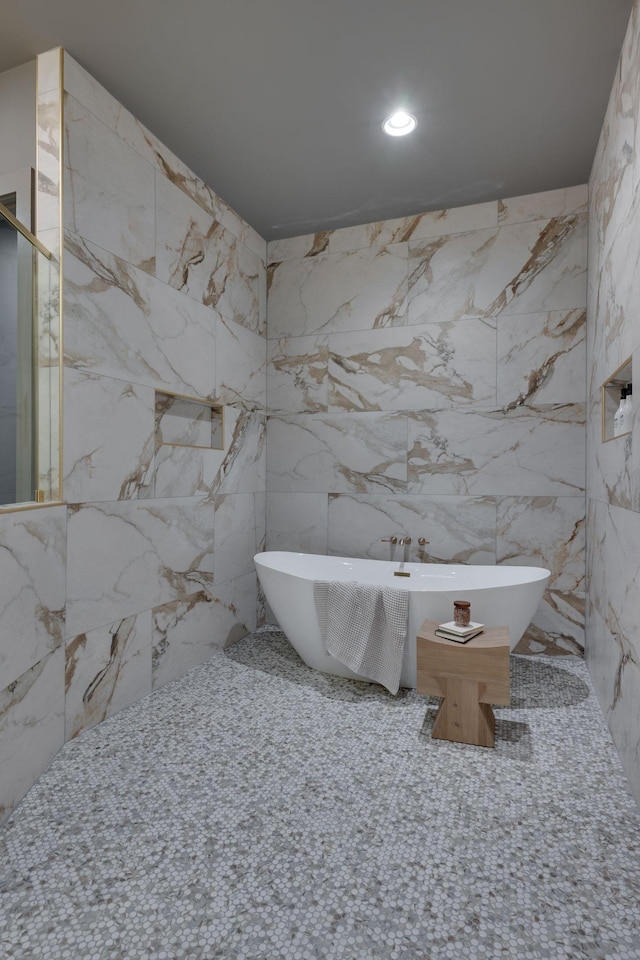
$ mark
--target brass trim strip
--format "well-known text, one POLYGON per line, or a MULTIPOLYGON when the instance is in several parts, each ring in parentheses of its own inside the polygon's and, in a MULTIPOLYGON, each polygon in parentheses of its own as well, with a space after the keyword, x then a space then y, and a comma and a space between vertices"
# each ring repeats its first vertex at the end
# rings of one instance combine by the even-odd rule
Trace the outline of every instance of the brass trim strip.
POLYGON ((50 508, 55 507, 67 506, 66 502, 62 501, 49 501, 45 502, 39 503, 38 502, 9 505, 0 505, 0 515, 8 513, 21 512, 25 511, 50 508))
POLYGON ((0 202, 0 215, 5 219, 24 237, 50 261, 52 258, 52 254, 33 233, 12 214, 5 205, 0 202))
POLYGON ((58 476, 57 491, 58 499, 62 500, 64 495, 64 333, 64 249, 65 245, 64 224, 64 173, 65 126, 64 111, 65 92, 64 83, 64 63, 65 51, 62 45, 59 49, 59 186, 58 196, 59 206, 58 210, 59 236, 59 345, 58 368, 59 372, 58 395, 58 476))

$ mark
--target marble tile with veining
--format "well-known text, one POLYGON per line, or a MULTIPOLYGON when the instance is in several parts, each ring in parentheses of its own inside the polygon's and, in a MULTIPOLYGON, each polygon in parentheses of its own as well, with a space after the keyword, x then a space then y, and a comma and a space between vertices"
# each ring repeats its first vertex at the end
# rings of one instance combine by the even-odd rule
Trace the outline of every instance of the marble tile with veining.
POLYGON ((329 238, 329 252, 345 252, 366 247, 438 237, 468 231, 496 227, 498 219, 498 205, 496 201, 487 203, 437 210, 411 216, 366 224, 333 231, 329 238))
POLYGON ((496 560, 495 540, 496 518, 496 503, 492 497, 426 496, 336 495, 329 495, 328 530, 328 552, 333 555, 362 557, 379 560, 408 560, 412 562, 494 564, 496 560), (409 549, 384 542, 382 538, 412 536, 412 543, 409 549), (420 537, 429 541, 423 545, 417 543, 420 537))
POLYGON ((307 413, 322 412, 328 410, 328 336, 323 335, 314 337, 289 337, 267 341, 267 356, 268 360, 267 379, 268 410, 272 413, 307 413))
POLYGON ((155 232, 154 169, 112 131, 72 97, 65 96, 65 228, 100 246, 121 259, 150 273, 155 270, 155 232))
POLYGON ((203 590, 182 600, 173 601, 154 608, 152 618, 152 684, 155 689, 174 679, 182 676, 193 667, 208 660, 214 650, 223 647, 226 636, 223 632, 216 632, 215 627, 218 620, 218 609, 214 600, 203 590))
POLYGON ((454 322, 434 323, 343 334, 332 334, 329 338, 329 410, 411 410, 434 409, 471 404, 494 405, 496 396, 496 320, 480 318, 454 322))
POLYGON ((586 309, 534 314, 501 315, 497 319, 497 405, 504 408, 528 404, 582 402, 586 401, 586 345, 585 341, 586 309))
POLYGON ((408 244, 395 244, 388 247, 376 247, 344 254, 324 254, 309 258, 272 264, 268 272, 269 304, 268 335, 270 339, 390 326, 406 323, 407 263, 408 244))
POLYGON ((154 451, 154 391, 148 387, 70 369, 65 373, 64 394, 64 493, 68 502, 132 499, 145 495, 151 481, 154 451))
POLYGON ((213 573, 214 504, 206 499, 175 499, 149 501, 122 501, 114 503, 91 503, 70 508, 68 526, 67 600, 67 636, 72 637, 150 608, 210 587, 213 573))
POLYGON ((409 415, 408 489, 410 493, 551 496, 580 494, 584 489, 584 403, 518 408, 514 411, 482 410, 446 410, 409 415))
POLYGON ((581 653, 584 646, 585 559, 585 497, 499 497, 497 503, 497 563, 542 566, 552 571, 545 595, 533 619, 533 627, 526 638, 530 652, 552 652, 550 644, 568 653, 581 653))
POLYGON ((50 652, 0 691, 0 768, 2 772, 0 779, 0 820, 10 813, 49 764, 64 742, 64 648, 60 645, 56 650, 50 652))
POLYGON ((215 395, 215 316, 211 310, 97 247, 70 233, 66 238, 65 277, 65 364, 78 369, 154 387, 162 387, 191 396, 207 398, 215 395))
POLYGON ((576 186, 505 199, 498 201, 498 225, 503 225, 533 220, 545 220, 557 217, 564 217, 577 214, 586 214, 588 209, 588 184, 584 183, 576 186))
POLYGON ((640 734, 636 720, 640 691, 640 648, 637 625, 640 617, 640 597, 637 587, 640 576, 640 555, 637 548, 640 536, 640 514, 613 506, 604 507, 603 519, 605 530, 603 555, 601 561, 605 567, 606 598, 603 612, 590 610, 590 634, 588 648, 588 664, 593 673, 593 682, 606 715, 616 745, 634 790, 640 790, 640 734))
POLYGON ((176 156, 65 51, 64 56, 64 89, 114 132, 125 143, 134 149, 143 159, 151 164, 171 182, 207 210, 264 261, 266 257, 266 242, 176 156))
POLYGON ((156 176, 157 254, 157 277, 177 290, 215 310, 224 317, 240 324, 257 333, 264 334, 260 313, 260 287, 264 280, 264 266, 259 259, 216 219, 165 178, 156 176))
POLYGON ((587 488, 589 497, 605 501, 614 505, 628 509, 634 509, 634 494, 638 483, 635 468, 638 457, 637 451, 640 444, 640 437, 636 426, 636 437, 630 433, 603 441, 601 403, 598 390, 595 400, 589 403, 586 430, 586 435, 588 455, 587 460, 587 488))
POLYGON ((327 494, 321 493, 291 492, 276 492, 268 491, 266 503, 267 507, 267 527, 266 550, 280 550, 327 555, 327 526, 328 520, 327 494))
POLYGON ((264 549, 265 533, 265 518, 264 505, 257 510, 257 498, 264 502, 265 494, 244 493, 231 493, 214 496, 215 520, 213 541, 214 555, 214 581, 216 585, 248 574, 254 571, 254 555, 264 549))
POLYGON ((161 446, 156 450, 153 481, 149 488, 155 497, 189 497, 219 493, 252 493, 265 489, 265 415, 239 406, 226 406, 224 410, 224 450, 185 448, 171 445, 161 446))
POLYGON ((293 416, 269 417, 267 427, 267 486, 270 491, 349 492, 404 491, 406 487, 406 446, 407 428, 406 417, 399 414, 359 413, 355 414, 316 414, 293 416))
POLYGON ((65 674, 65 739, 70 739, 145 696, 151 691, 151 614, 149 610, 75 637, 66 641, 65 674))
POLYGON ((409 245, 409 324, 450 320, 476 316, 497 316, 503 313, 529 313, 583 307, 586 301, 586 259, 587 219, 583 214, 542 221, 533 221, 442 237, 429 241, 412 241, 409 245))
POLYGON ((218 317, 216 323, 216 377, 217 387, 216 398, 220 403, 241 405, 247 408, 264 410, 266 406, 266 357, 267 345, 265 339, 241 325, 227 319, 218 317))
POLYGON ((329 252, 329 241, 333 231, 321 231, 316 233, 277 240, 269 242, 267 248, 267 261, 269 265, 289 260, 294 260, 316 256, 321 253, 329 252))
POLYGON ((7 686, 63 643, 65 627, 65 576, 66 554, 66 507, 62 506, 22 512, 0 512, 0 634, 0 690, 7 686))
POLYGON ((60 125, 60 110, 61 92, 57 83, 53 88, 46 92, 39 93, 36 100, 36 121, 37 179, 36 183, 37 203, 36 210, 37 218, 36 231, 38 238, 44 242, 42 235, 45 231, 56 231, 50 236, 48 249, 59 258, 60 237, 60 193, 61 189, 60 168, 60 159, 64 134, 60 125))
POLYGON ((212 592, 213 614, 212 634, 216 642, 216 646, 226 648, 255 629, 258 621, 261 604, 258 588, 257 576, 255 572, 215 585, 212 592))

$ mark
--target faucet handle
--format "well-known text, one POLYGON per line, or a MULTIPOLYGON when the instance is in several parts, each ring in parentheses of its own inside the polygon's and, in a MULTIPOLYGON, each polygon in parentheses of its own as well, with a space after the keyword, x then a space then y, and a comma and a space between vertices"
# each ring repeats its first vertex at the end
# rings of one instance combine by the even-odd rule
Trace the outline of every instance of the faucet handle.
POLYGON ((420 537, 419 539, 418 537, 418 544, 422 546, 427 544, 431 541, 426 540, 424 537, 420 537))
POLYGON ((409 536, 404 536, 400 541, 400 545, 410 545, 413 539, 409 536))
POLYGON ((382 538, 381 542, 388 542, 393 544, 397 544, 398 540, 397 536, 392 536, 388 538, 382 538))

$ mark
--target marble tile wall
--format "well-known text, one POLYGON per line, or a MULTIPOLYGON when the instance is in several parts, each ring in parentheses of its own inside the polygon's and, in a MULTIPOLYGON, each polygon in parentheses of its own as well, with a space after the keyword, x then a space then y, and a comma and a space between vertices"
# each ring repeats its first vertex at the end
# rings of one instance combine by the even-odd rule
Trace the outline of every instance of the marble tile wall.
POLYGON ((635 0, 590 178, 589 239, 589 276, 587 342, 588 372, 587 486, 587 598, 586 661, 636 798, 640 801, 640 614, 638 585, 640 576, 640 420, 636 390, 631 434, 602 442, 600 385, 630 356, 634 371, 640 372, 640 4, 635 0))
MULTIPOLYGON (((210 657, 212 651, 251 632, 263 616, 252 558, 264 546, 266 518, 266 243, 68 55, 64 54, 64 387, 63 506, 0 515, 0 817, 6 816, 64 742, 210 657), (223 448, 175 446, 156 430, 156 391, 224 404, 223 448)), ((54 65, 59 62, 59 50, 41 64, 42 104, 59 104, 54 65)), ((52 208, 56 167, 42 163, 42 217, 52 208)), ((47 239, 54 246, 54 218, 47 239)))
POLYGON ((533 652, 582 652, 584 637, 585 555, 585 485, 587 186, 277 241, 268 246, 267 461, 267 547, 378 558, 389 557, 391 548, 380 539, 393 533, 413 535, 412 559, 450 562, 544 564, 553 572, 548 592, 520 648, 533 652), (418 535, 431 541, 424 549, 416 545, 418 535))

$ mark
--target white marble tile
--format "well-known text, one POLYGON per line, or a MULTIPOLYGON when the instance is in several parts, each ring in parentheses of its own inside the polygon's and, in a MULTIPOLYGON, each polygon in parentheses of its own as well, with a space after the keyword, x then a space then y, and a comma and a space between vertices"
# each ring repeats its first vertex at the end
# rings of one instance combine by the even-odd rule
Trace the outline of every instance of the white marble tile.
POLYGON ((182 676, 193 667, 208 660, 213 651, 223 646, 227 637, 215 629, 219 622, 217 604, 207 593, 201 591, 186 598, 158 606, 153 610, 152 629, 152 684, 155 689, 174 679, 182 676))
POLYGON ((328 336, 323 335, 315 337, 293 337, 267 341, 267 387, 268 409, 270 413, 310 413, 327 411, 328 406, 328 336))
POLYGON ((2 690, 60 645, 64 637, 65 623, 66 507, 52 507, 21 512, 0 513, 0 685, 2 690))
POLYGON ((266 242, 178 158, 165 146, 65 51, 64 81, 65 90, 118 135, 120 139, 130 146, 169 180, 216 217, 228 229, 264 261, 266 257, 266 242))
POLYGON ((497 403, 499 407, 517 406, 523 403, 559 403, 586 402, 586 345, 585 341, 586 311, 582 309, 574 310, 535 314, 501 315, 497 320, 497 403))
POLYGON ((329 252, 346 252, 367 247, 444 236, 467 231, 496 227, 498 220, 498 201, 494 201, 481 204, 437 210, 413 216, 371 223, 333 231, 329 237, 329 252))
POLYGON ((332 334, 329 338, 329 410, 411 410, 434 409, 470 404, 494 405, 496 397, 496 320, 479 318, 469 320, 341 334, 332 334))
POLYGON ((533 220, 543 220, 577 214, 586 214, 588 207, 588 184, 581 184, 576 186, 505 199, 498 201, 498 221, 500 225, 533 220))
POLYGON ((212 632, 217 646, 226 647, 245 636, 256 628, 260 606, 257 577, 254 572, 245 576, 216 585, 213 590, 213 625, 212 632))
POLYGON ((584 489, 584 404, 568 404, 560 406, 521 407, 514 411, 470 410, 447 410, 412 415, 409 419, 408 491, 412 493, 450 494, 551 496, 580 494, 584 489))
POLYGON ((395 244, 389 247, 377 247, 346 254, 329 254, 271 265, 269 269, 269 304, 268 335, 270 339, 363 329, 406 323, 407 263, 407 244, 395 244))
POLYGON ((225 410, 225 430, 229 430, 225 458, 213 482, 213 493, 243 493, 264 491, 266 484, 266 418, 263 413, 246 410, 240 407, 227 406, 225 410))
POLYGON ((61 48, 57 47, 51 49, 36 56, 36 80, 37 94, 42 94, 60 87, 61 61, 61 48))
POLYGON ((256 510, 256 497, 264 498, 264 494, 242 493, 215 495, 214 502, 215 508, 214 543, 214 584, 217 586, 223 582, 241 577, 253 572, 255 568, 253 559, 264 541, 264 508, 260 518, 261 530, 256 510))
POLYGON ((316 256, 321 253, 329 252, 329 241, 334 231, 321 231, 317 233, 271 241, 267 244, 267 264, 273 264, 288 260, 294 260, 316 256))
POLYGON ((155 270, 155 249, 154 168, 75 99, 67 94, 65 100, 65 185, 64 216, 65 228, 100 246, 120 258, 150 273, 155 270))
POLYGON ((216 397, 219 402, 226 404, 234 403, 247 407, 264 410, 266 406, 266 353, 267 345, 264 338, 241 325, 227 319, 218 317, 216 328, 216 372, 217 390, 216 397))
POLYGON ((68 525, 67 607, 67 636, 72 637, 172 600, 181 599, 202 588, 207 590, 212 582, 214 509, 213 503, 205 499, 160 500, 86 504, 70 509, 68 525))
POLYGON ((212 397, 215 393, 215 314, 209 309, 97 247, 69 233, 66 238, 65 274, 65 361, 67 365, 82 370, 202 398, 212 397))
POLYGON ((583 307, 586 301, 586 250, 587 228, 586 216, 578 215, 550 220, 519 223, 490 230, 479 230, 428 241, 412 241, 409 245, 409 323, 452 320, 475 316, 496 316, 502 313, 529 313, 583 307))
POLYGON ((497 510, 497 562, 505 564, 541 566, 551 570, 551 578, 541 605, 533 619, 533 624, 556 645, 571 652, 584 648, 585 550, 585 497, 558 497, 498 497, 497 510))
POLYGON ((602 613, 595 605, 590 610, 588 650, 588 664, 597 693, 606 715, 613 736, 632 787, 637 794, 640 787, 640 732, 637 722, 637 707, 640 695, 640 639, 638 635, 638 624, 640 616, 640 595, 638 591, 640 576, 640 513, 613 506, 605 507, 601 521, 605 526, 602 556, 598 559, 604 566, 604 584, 606 592, 602 613))
POLYGON ((265 331, 260 324, 260 287, 263 282, 260 259, 217 220, 162 176, 158 176, 156 188, 157 242, 157 277, 178 290, 214 309, 222 316, 263 335, 265 331))
POLYGON ((403 491, 406 486, 406 445, 407 429, 406 418, 400 415, 368 413, 364 414, 306 415, 269 418, 267 426, 267 487, 270 491, 331 492, 350 492, 403 491))
POLYGON ((151 611, 146 611, 107 626, 81 634, 66 642, 65 691, 65 735, 67 740, 111 716, 151 692, 151 611))
POLYGON ((493 564, 496 560, 496 505, 493 497, 473 498, 453 496, 428 497, 424 496, 340 495, 329 496, 328 552, 334 555, 362 557, 381 560, 401 560, 405 558, 413 562, 493 564), (382 538, 412 536, 412 544, 407 548, 382 542, 382 538), (421 536, 430 542, 424 545, 417 543, 421 536))
POLYGON ((328 513, 327 495, 320 493, 288 492, 284 493, 268 491, 267 496, 267 531, 266 546, 267 550, 281 550, 324 555, 328 552, 327 535, 328 513))
POLYGON ((156 452, 153 480, 151 485, 154 497, 188 497, 218 493, 252 493, 265 489, 265 417, 263 413, 252 411, 239 406, 226 406, 224 412, 224 450, 189 449, 171 446, 159 447, 156 452))
POLYGON ((151 480, 154 450, 154 392, 151 388, 68 369, 65 376, 64 399, 64 494, 69 502, 130 499, 143 495, 151 480))
POLYGON ((60 161, 63 137, 60 121, 60 104, 62 93, 58 82, 46 92, 39 93, 36 100, 36 154, 37 168, 36 191, 36 235, 44 242, 44 232, 48 233, 48 248, 58 259, 60 252, 60 228, 61 176, 60 161))
POLYGON ((61 646, 40 660, 5 688, 0 689, 0 779, 0 820, 4 819, 18 803, 49 764, 64 742, 64 650, 61 646))

